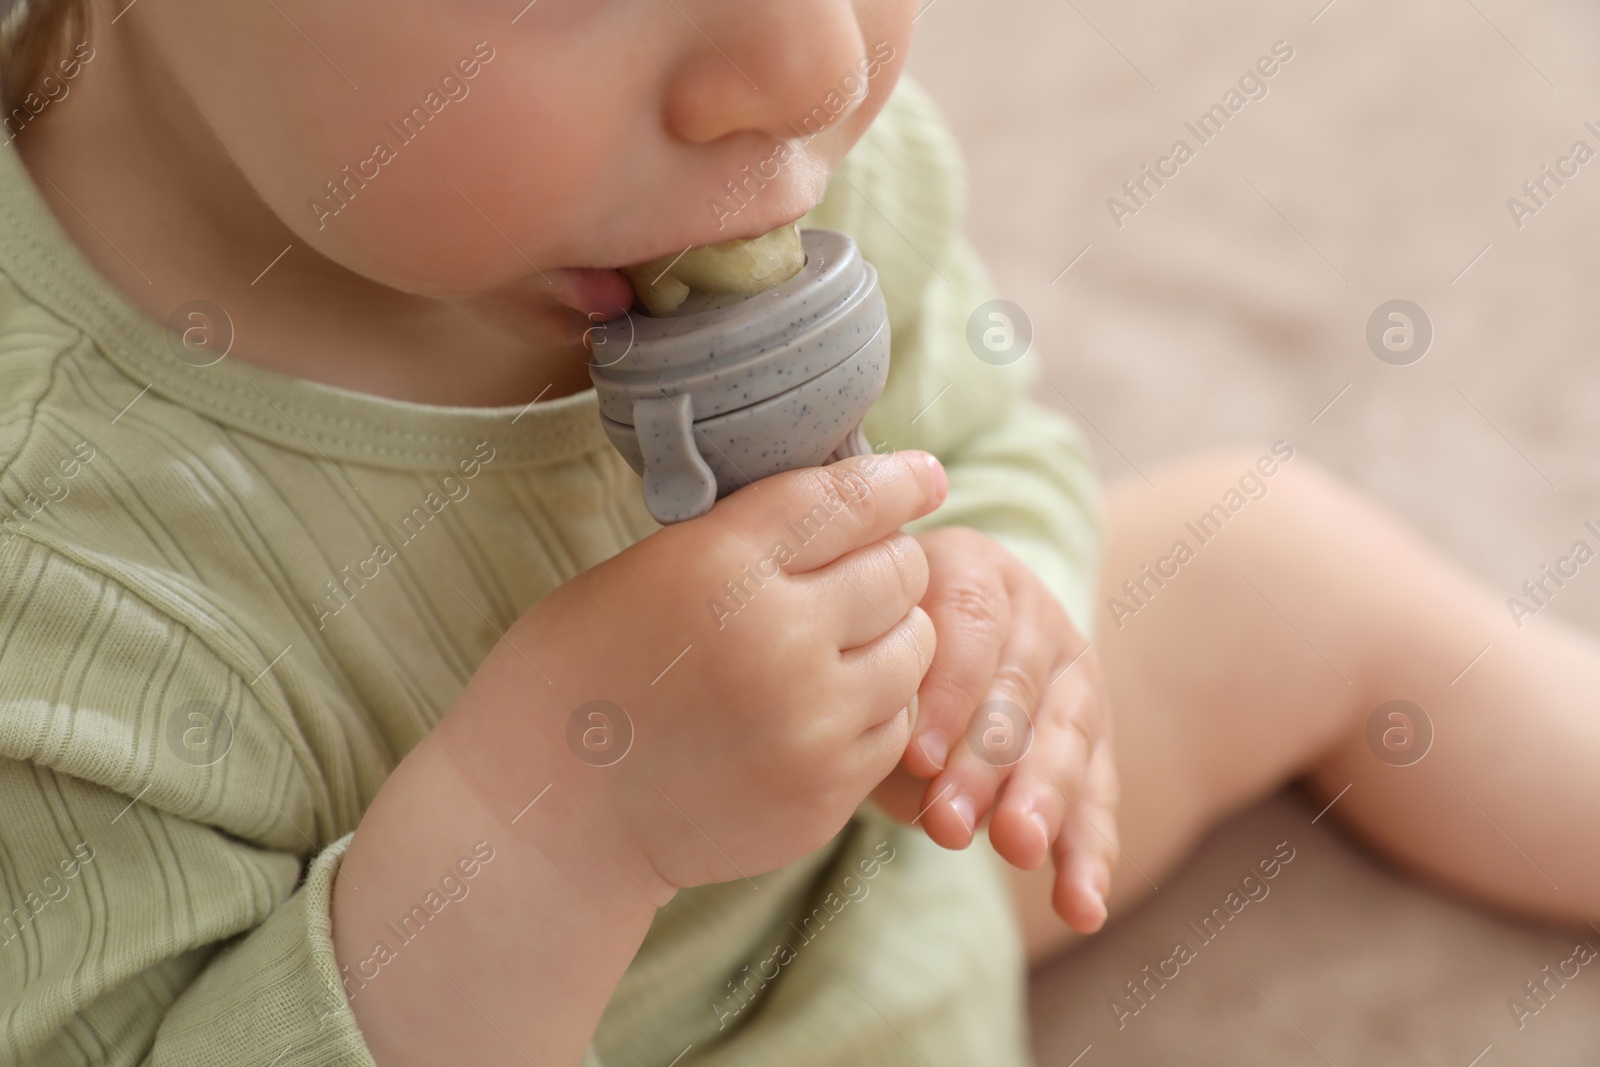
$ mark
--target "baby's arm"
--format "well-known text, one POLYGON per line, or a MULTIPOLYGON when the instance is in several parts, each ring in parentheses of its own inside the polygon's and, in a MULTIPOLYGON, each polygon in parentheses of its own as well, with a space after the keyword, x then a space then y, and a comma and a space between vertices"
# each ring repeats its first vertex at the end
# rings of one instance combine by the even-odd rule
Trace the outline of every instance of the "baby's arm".
POLYGON ((657 908, 680 887, 762 874, 826 844, 899 757, 909 734, 908 704, 934 646, 930 621, 915 605, 927 582, 921 550, 897 529, 943 501, 945 479, 929 456, 907 453, 777 476, 719 503, 711 514, 655 534, 543 597, 486 659, 455 706, 378 787, 386 742, 322 675, 288 654, 263 671, 277 644, 251 638, 207 592, 177 576, 20 538, 0 558, 0 874, 14 917, 0 913, 0 1061, 77 1062, 79 1054, 184 1065, 402 1064, 452 1062, 576 1063, 657 908), (573 711, 597 697, 628 708, 636 734, 624 759, 596 768, 568 748, 573 711), (724 627, 705 606, 752 565, 766 577, 757 595, 724 627), (818 535, 775 551, 793 519, 827 515, 818 535))
MULTIPOLYGON (((606 1003, 661 907, 676 891, 645 864, 619 830, 598 775, 559 745, 561 715, 547 686, 510 645, 502 644, 478 672, 452 715, 403 759, 360 822, 343 862, 332 903, 333 945, 343 968, 380 972, 350 1002, 373 1057, 379 1065, 518 1062, 573 1064, 583 1054, 606 1003), (389 969, 369 963, 376 944, 395 941, 393 929, 442 875, 486 853, 482 841, 493 853, 470 883, 470 896, 448 906, 417 943, 398 950, 416 957, 389 969)), ((525 629, 510 639, 529 648, 528 635, 525 629)))
POLYGON ((920 554, 897 527, 943 500, 943 477, 928 457, 910 453, 893 459, 864 458, 828 472, 799 471, 775 477, 724 501, 708 515, 662 531, 576 578, 540 601, 491 653, 448 716, 391 775, 356 831, 335 901, 335 942, 342 959, 354 957, 406 903, 408 888, 479 835, 507 841, 505 864, 480 881, 483 903, 461 913, 456 927, 427 945, 428 960, 356 999, 353 1007, 379 1063, 496 1062, 509 1042, 559 1065, 575 1061, 658 909, 681 887, 762 874, 815 849, 834 835, 903 749, 910 721, 903 709, 932 650, 931 624, 914 606, 926 582, 920 554), (567 749, 572 712, 598 697, 628 710, 630 741, 614 765, 592 766, 567 749), (756 558, 765 582, 733 620, 715 618, 704 606, 756 558), (774 553, 788 521, 823 507, 835 514, 812 540, 774 553), (657 675, 681 640, 690 648, 671 675, 657 675), (886 616, 860 603, 860 589, 870 592, 886 616))

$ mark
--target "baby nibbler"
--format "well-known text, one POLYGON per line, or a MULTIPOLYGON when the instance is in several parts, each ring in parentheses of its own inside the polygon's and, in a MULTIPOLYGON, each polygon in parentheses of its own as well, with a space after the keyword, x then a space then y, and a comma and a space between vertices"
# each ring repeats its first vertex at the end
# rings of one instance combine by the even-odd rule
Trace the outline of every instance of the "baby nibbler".
POLYGON ((882 390, 890 367, 887 311, 875 272, 847 235, 826 229, 800 233, 805 263, 786 280, 751 296, 737 291, 680 293, 670 318, 629 314, 590 330, 591 376, 597 391, 604 429, 614 446, 643 479, 646 506, 657 522, 672 523, 703 515, 718 498, 756 480, 789 469, 818 465, 870 451, 860 429, 860 421, 882 390))

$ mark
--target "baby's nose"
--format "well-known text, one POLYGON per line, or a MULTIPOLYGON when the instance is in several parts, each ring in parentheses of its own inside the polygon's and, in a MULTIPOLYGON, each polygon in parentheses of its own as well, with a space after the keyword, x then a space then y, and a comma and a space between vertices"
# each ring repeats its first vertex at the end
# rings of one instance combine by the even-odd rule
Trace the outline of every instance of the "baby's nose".
POLYGON ((875 56, 851 0, 675 0, 694 42, 691 55, 675 72, 666 100, 666 118, 674 134, 693 143, 708 143, 735 132, 758 131, 784 141, 814 135, 856 109, 867 96, 870 79, 878 73, 886 48, 881 44, 875 56))

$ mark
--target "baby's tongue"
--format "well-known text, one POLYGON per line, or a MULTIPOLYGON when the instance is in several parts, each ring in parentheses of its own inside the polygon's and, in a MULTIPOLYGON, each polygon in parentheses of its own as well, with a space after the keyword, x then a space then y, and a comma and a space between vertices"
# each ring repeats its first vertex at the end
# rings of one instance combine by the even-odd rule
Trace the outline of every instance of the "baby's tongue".
POLYGON ((791 223, 754 239, 729 241, 690 250, 678 257, 666 257, 622 270, 638 297, 652 316, 669 316, 675 313, 693 290, 709 293, 728 293, 751 295, 765 291, 795 276, 804 267, 805 257, 797 224, 791 223))

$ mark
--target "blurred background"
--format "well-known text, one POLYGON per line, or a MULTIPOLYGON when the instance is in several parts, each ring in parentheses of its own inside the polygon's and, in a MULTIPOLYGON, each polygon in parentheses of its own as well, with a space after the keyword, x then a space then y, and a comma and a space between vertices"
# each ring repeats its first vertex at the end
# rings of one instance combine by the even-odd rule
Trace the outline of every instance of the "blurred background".
MULTIPOLYGON (((1600 270, 1600 6, 1566 1, 1442 0, 1181 4, 1126 0, 933 0, 921 14, 911 70, 941 105, 964 147, 971 176, 969 234, 987 259, 1001 294, 1027 311, 1051 381, 1037 396, 1083 424, 1107 481, 1154 471, 1163 461, 1206 446, 1287 440, 1403 516, 1505 598, 1568 550, 1600 516, 1600 370, 1593 357, 1600 270), (1412 301, 1432 327, 1431 345, 1379 359, 1368 340, 1368 319, 1391 300, 1412 301), (1293 53, 1206 144, 1187 129, 1280 42, 1293 53), (1140 204, 1122 190, 1182 138, 1196 153, 1140 204), (1136 210, 1113 218, 1111 197, 1136 210)), ((1546 977, 1574 955, 1574 938, 1484 915, 1390 874, 1286 793, 1223 826, 1149 904, 1036 977, 1033 1014, 1041 1065, 1264 1064, 1592 1065, 1600 1061, 1600 964, 1559 985, 1546 977), (1214 945, 1121 1025, 1109 1002, 1152 965, 1278 841, 1293 840, 1299 857, 1214 945), (1525 988, 1545 980, 1543 1001, 1525 988), (1538 1013, 1513 1012, 1513 997, 1538 1013)), ((1560 588, 1547 611, 1600 631, 1600 564, 1560 588)))

